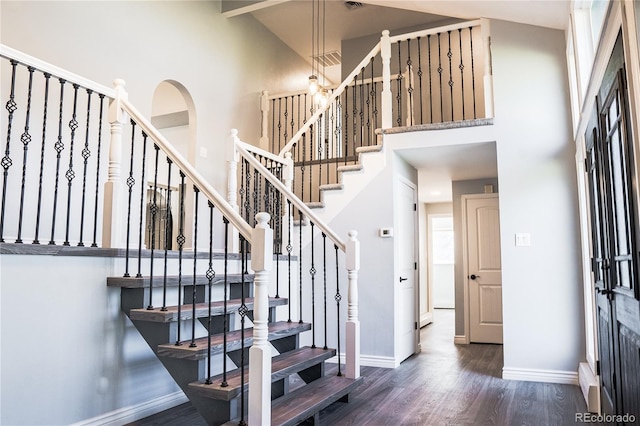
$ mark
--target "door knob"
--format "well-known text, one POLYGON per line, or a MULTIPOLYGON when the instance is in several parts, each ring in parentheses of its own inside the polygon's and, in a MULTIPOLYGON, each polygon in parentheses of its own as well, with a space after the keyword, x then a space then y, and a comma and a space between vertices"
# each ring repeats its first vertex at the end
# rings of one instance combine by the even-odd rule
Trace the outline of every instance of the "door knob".
POLYGON ((476 280, 474 279, 479 278, 481 277, 478 275, 472 274, 468 277, 472 280, 476 280))
POLYGON ((408 280, 408 278, 406 278, 400 277, 399 281, 402 282, 408 280))

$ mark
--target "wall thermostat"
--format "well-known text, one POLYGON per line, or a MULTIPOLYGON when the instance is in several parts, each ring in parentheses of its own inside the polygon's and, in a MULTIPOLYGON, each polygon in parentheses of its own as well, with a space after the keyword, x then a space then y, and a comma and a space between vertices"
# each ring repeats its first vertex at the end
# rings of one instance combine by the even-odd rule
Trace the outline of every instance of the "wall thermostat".
POLYGON ((389 238, 393 236, 393 229, 391 228, 380 228, 379 232, 379 236, 382 238, 389 238))

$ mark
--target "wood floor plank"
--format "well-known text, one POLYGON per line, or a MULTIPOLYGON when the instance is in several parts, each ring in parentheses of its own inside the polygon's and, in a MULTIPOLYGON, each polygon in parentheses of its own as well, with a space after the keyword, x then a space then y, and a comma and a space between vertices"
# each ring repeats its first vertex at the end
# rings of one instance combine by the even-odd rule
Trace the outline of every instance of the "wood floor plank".
MULTIPOLYGON (((502 380, 501 375, 503 364, 502 345, 454 345, 453 310, 436 310, 434 323, 421 330, 422 353, 408 359, 395 369, 362 367, 363 380, 350 394, 349 403, 337 402, 320 412, 320 424, 328 426, 396 426, 467 425, 471 426, 542 425, 575 425, 575 413, 586 413, 586 405, 578 386, 502 380)), ((174 426, 204 426, 204 422, 196 424, 186 417, 184 421, 177 419, 170 424, 174 426)), ((134 426, 169 425, 148 420, 137 422, 134 426)), ((336 371, 335 365, 327 364, 327 375, 336 371)), ((186 416, 188 412, 182 408, 182 413, 186 416)))

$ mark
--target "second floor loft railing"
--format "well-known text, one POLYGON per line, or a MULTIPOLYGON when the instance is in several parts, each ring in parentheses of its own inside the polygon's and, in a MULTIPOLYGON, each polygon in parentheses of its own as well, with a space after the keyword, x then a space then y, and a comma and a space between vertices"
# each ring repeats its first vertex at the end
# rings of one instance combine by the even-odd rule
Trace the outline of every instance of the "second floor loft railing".
POLYGON ((493 116, 489 27, 487 20, 478 20, 390 37, 388 30, 384 32, 380 41, 338 87, 329 87, 329 100, 326 107, 320 107, 306 91, 276 95, 263 94, 261 105, 263 129, 260 144, 262 148, 283 157, 285 152, 290 152, 296 166, 294 188, 295 193, 306 202, 319 201, 321 186, 336 183, 341 166, 354 164, 363 148, 379 144, 376 130, 397 127, 411 127, 456 121, 489 118, 493 116))
MULTIPOLYGON (((359 332, 357 306, 358 243, 354 232, 345 243, 323 224, 314 221, 309 239, 319 238, 313 230, 322 228, 324 253, 322 264, 314 255, 307 273, 298 259, 305 253, 301 233, 296 242, 292 237, 292 207, 313 218, 300 201, 290 195, 277 178, 285 176, 284 164, 273 154, 263 153, 262 164, 241 148, 233 156, 242 155, 242 209, 226 201, 145 117, 130 103, 122 80, 116 80, 114 89, 106 88, 0 44, 0 57, 3 111, 0 120, 0 131, 6 139, 3 160, 1 234, 3 243, 39 244, 45 233, 47 244, 114 249, 110 252, 124 258, 121 285, 144 289, 144 310, 162 313, 177 307, 178 333, 175 346, 197 350, 207 359, 205 385, 220 385, 212 379, 214 369, 224 373, 237 367, 248 386, 241 386, 238 398, 239 418, 252 424, 269 424, 272 347, 268 344, 270 292, 290 306, 287 320, 310 324, 311 337, 302 337, 314 345, 337 345, 338 362, 344 364, 346 377, 359 377, 359 332), (211 355, 210 333, 203 332, 198 322, 209 307, 207 330, 211 330, 211 310, 214 302, 223 303, 223 318, 239 316, 240 347, 224 348, 222 356, 211 355), (284 249, 288 265, 297 264, 287 271, 279 271, 281 262, 275 262, 275 283, 272 278, 274 251, 282 258, 284 249), (241 290, 232 290, 227 278, 237 272, 241 290), (252 325, 251 340, 245 340, 244 332, 252 325), (222 358, 223 366, 211 364, 211 360, 222 358), (340 302, 346 292, 349 306, 340 302), (222 293, 213 286, 223 284, 222 293), (168 288, 177 283, 178 291, 168 288), (222 300, 211 300, 216 293, 222 300)), ((225 341, 230 327, 224 326, 225 341)))

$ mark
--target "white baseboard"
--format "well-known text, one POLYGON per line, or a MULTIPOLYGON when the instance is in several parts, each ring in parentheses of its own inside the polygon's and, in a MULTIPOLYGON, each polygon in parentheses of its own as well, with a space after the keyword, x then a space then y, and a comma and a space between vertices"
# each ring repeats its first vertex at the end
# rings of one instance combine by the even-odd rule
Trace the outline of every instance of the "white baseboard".
POLYGON ((178 391, 171 394, 155 398, 151 400, 135 405, 123 408, 89 419, 76 423, 70 426, 121 426, 141 419, 158 413, 189 401, 183 391, 178 391))
POLYGON ((577 371, 546 370, 504 367, 503 369, 502 378, 506 380, 514 380, 551 383, 563 384, 578 385, 578 375, 577 371))
POLYGON ((455 335, 454 338, 454 344, 469 344, 469 342, 467 339, 466 335, 455 335))
POLYGON ((585 362, 584 363, 580 363, 578 372, 579 384, 586 402, 588 411, 592 413, 600 413, 600 403, 599 380, 597 376, 593 372, 589 364, 585 362))
MULTIPOLYGON (((396 361, 393 357, 386 357, 365 355, 361 355, 360 360, 361 367, 362 366, 376 367, 383 368, 397 368, 401 363, 396 361)), ((326 362, 337 363, 337 356, 327 359, 326 362)), ((341 362, 344 363, 345 361, 345 356, 343 353, 340 358, 341 362)))

